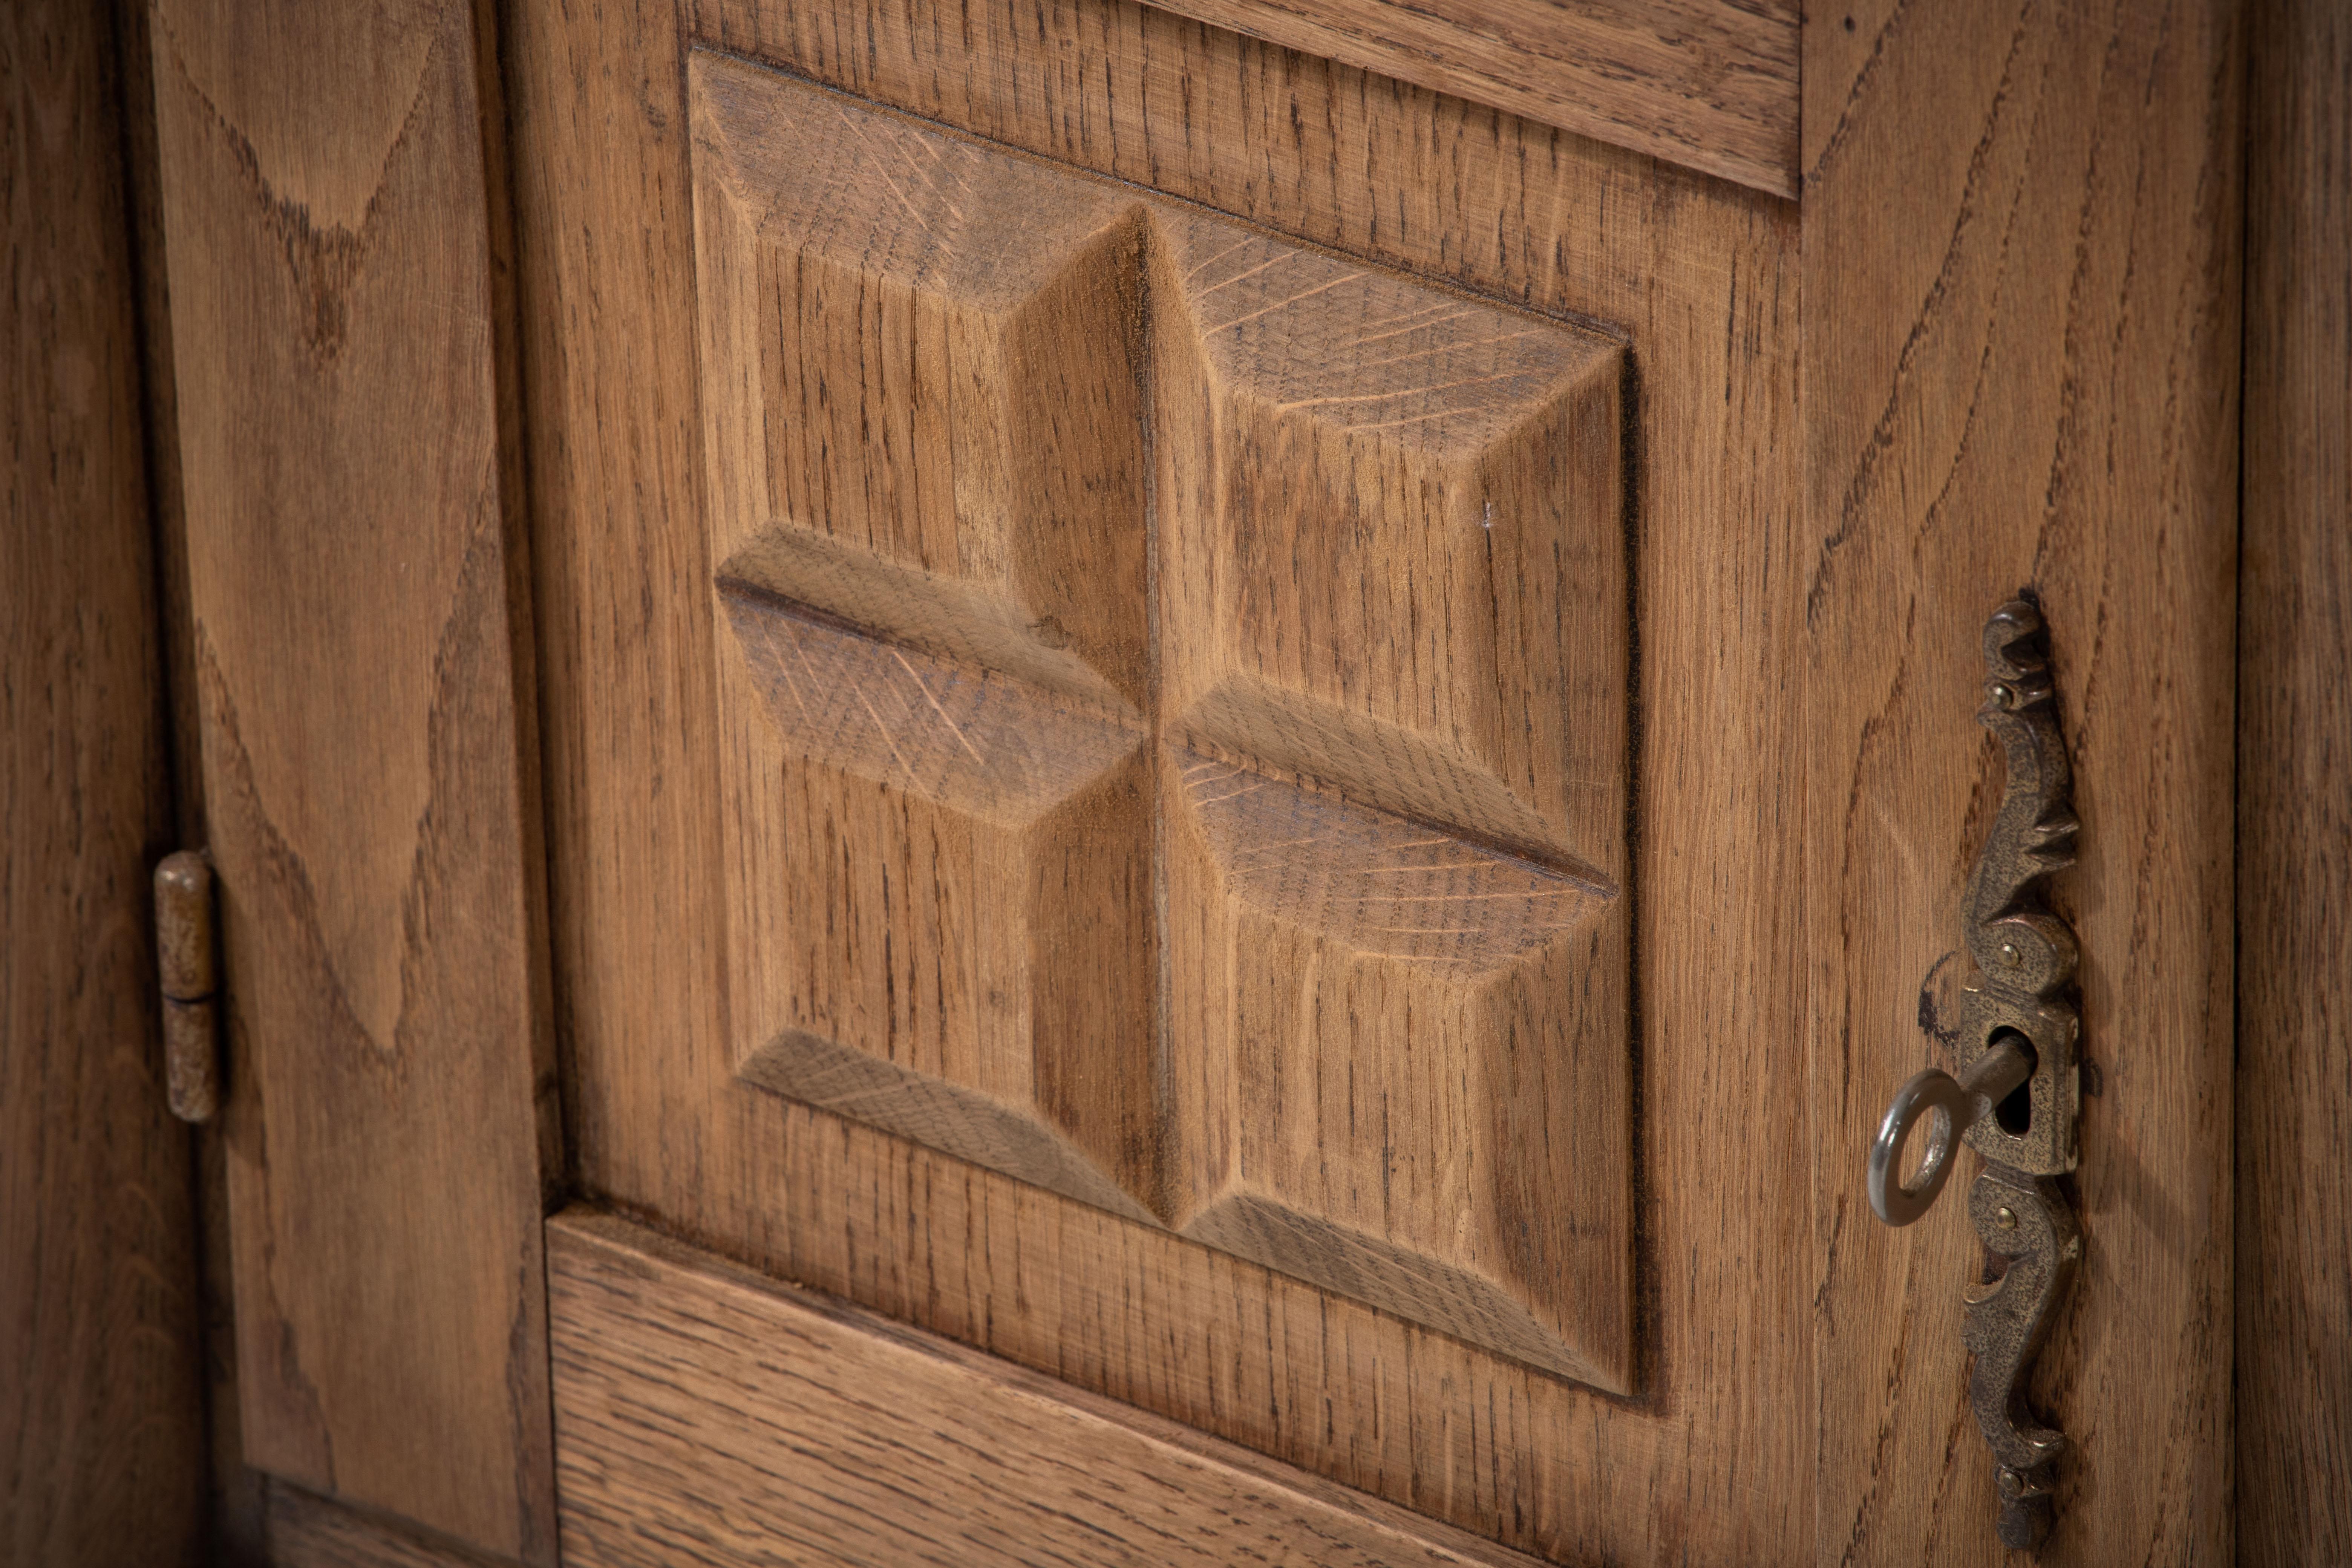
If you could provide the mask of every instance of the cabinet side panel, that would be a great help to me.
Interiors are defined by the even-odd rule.
[[[140,380],[110,11],[84,0],[40,0],[0,9],[0,251],[9,259],[0,294],[0,1560],[24,1564],[196,1563],[205,1560],[205,1456],[190,1138],[167,1111],[158,1028],[149,873],[172,843],[157,618],[142,450]]]
[[[174,4],[158,7],[152,36],[190,575],[211,847],[218,866],[233,1053],[226,1119],[242,1422],[248,1461],[323,1492],[381,1508],[509,1557],[551,1559],[530,916],[499,453],[485,160],[471,5]]]
[[[2252,1568],[2352,1560],[2352,912],[2345,893],[2352,884],[2352,15],[2328,0],[2267,0],[2251,8],[2243,523],[2240,568],[2236,1397],[2239,1563]]]
[[[1865,1154],[1896,1086],[1947,1055],[1959,980],[1961,896],[2002,793],[2003,757],[1980,725],[1985,618],[2021,591],[2036,595],[2050,627],[2060,722],[2071,747],[2081,854],[2052,892],[2080,940],[2084,1053],[2076,1193],[2087,1260],[2041,1357],[2028,1398],[2074,1446],[2062,1459],[2052,1560],[2226,1562],[2230,1536],[2231,790],[2239,347],[2239,37],[2231,5],[2130,3],[2102,13],[2031,5],[1995,26],[1975,7],[1875,4],[1822,13],[1807,28],[1803,272],[1807,534],[1801,576],[1811,702],[1807,886],[1818,1235],[1829,1271],[1817,1302],[1822,1452],[1818,1551],[1822,1563],[1979,1563],[1998,1557],[1994,1468],[1969,1406],[1961,1302],[1986,1261],[1954,1183],[1937,1213],[1898,1232],[1874,1218],[1864,1193]]]

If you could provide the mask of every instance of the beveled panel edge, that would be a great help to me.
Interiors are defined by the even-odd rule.
[[[1488,1279],[1481,1270],[1391,1244],[1385,1234],[1302,1210],[1297,1224],[1268,1223],[1284,1212],[1244,1202],[1216,1202],[1217,1218],[1200,1230],[1138,1205],[1156,1204],[1141,1187],[1131,1196],[1024,1108],[994,1104],[985,1092],[945,1078],[883,1065],[859,1074],[854,1089],[840,1078],[840,1069],[854,1059],[855,1049],[796,1026],[746,1025],[737,993],[737,1079],[768,1092],[879,1129],[892,1135],[1145,1225],[1170,1224],[1184,1236],[1215,1250],[1286,1274],[1321,1290],[1349,1299],[1532,1369],[1615,1396],[1630,1395],[1637,1385],[1630,1310],[1621,1311],[1606,1343],[1588,1343],[1565,1326],[1544,1327],[1508,1286]],[[1245,298],[1239,317],[1202,324],[1193,319],[1190,291],[1185,310],[1171,310],[1167,330],[1194,342],[1303,299],[1323,300],[1332,282],[1348,280],[1381,296],[1402,290],[1437,306],[1459,304],[1454,315],[1476,315],[1497,328],[1518,328],[1501,338],[1542,336],[1543,352],[1506,356],[1514,370],[1508,378],[1514,395],[1531,405],[1565,398],[1585,400],[1599,389],[1612,436],[1625,416],[1616,399],[1625,346],[1585,322],[1568,321],[1354,256],[1337,255],[1290,237],[1271,235],[1243,220],[1165,199],[1148,190],[1124,198],[1150,254],[1181,255],[1184,236],[1204,230],[1245,246],[1240,279],[1264,271],[1252,251],[1303,265],[1320,281],[1267,305]],[[774,143],[749,132],[774,131],[743,105],[768,101],[747,94],[781,94],[778,104],[805,100],[804,109],[832,108],[853,130],[878,124],[886,139],[903,136],[950,152],[950,163],[984,159],[983,173],[1070,188],[1073,207],[1122,187],[1097,172],[1057,158],[1022,157],[1018,149],[916,117],[888,104],[862,99],[762,61],[697,43],[688,47],[686,75],[691,113],[701,131],[695,144],[698,189],[722,191],[721,202],[760,204],[744,180],[745,148],[771,157]],[[742,567],[751,555],[798,538],[798,530],[771,524],[756,550],[738,552],[718,568],[722,621],[731,620],[741,652],[757,668],[758,626],[803,626],[808,635],[876,656],[876,668],[889,673],[878,656],[892,657],[919,689],[922,683],[908,657],[955,685],[971,683],[1021,692],[1033,670],[992,670],[974,654],[987,643],[968,626],[948,638],[863,624],[877,620],[867,595],[842,593],[850,578],[908,582],[914,571],[835,546],[794,543],[793,550],[824,553],[828,564],[813,574],[802,564],[748,573]],[[1329,803],[1343,815],[1390,829],[1411,827],[1434,832],[1483,864],[1507,865],[1530,853],[1539,858],[1525,868],[1596,905],[1573,925],[1626,918],[1623,909],[1609,910],[1621,890],[1601,872],[1560,850],[1523,850],[1476,816],[1440,808],[1418,810],[1385,795],[1345,793]],[[915,783],[896,740],[884,733],[855,760],[827,745],[796,757],[904,790]],[[1633,1194],[1628,1173],[1624,1187],[1606,1207],[1623,1229],[1609,1276],[1585,1296],[1630,1295]],[[956,738],[957,746],[941,745],[941,754],[956,764],[958,747],[976,764],[996,749],[984,739],[976,752],[968,735],[979,732],[953,694],[942,701],[927,694],[928,703]],[[1404,740],[1413,750],[1404,763],[1382,757],[1391,770],[1411,772],[1434,746],[1415,733],[1366,720],[1368,740]],[[1391,956],[1429,960],[1423,972],[1469,986],[1480,964],[1444,963],[1441,952],[1400,952]],[[1320,802],[1333,785],[1304,793],[1284,777],[1294,769],[1252,763],[1248,770],[1285,795]],[[1503,417],[1479,433],[1490,439],[1504,438],[1525,423],[1524,411],[1506,401]],[[1215,385],[1231,379],[1263,401],[1276,397],[1278,388],[1247,382],[1233,365],[1220,362]],[[1316,713],[1333,722],[1349,719],[1347,711],[1295,692],[1290,700],[1299,714]],[[913,788],[914,795],[959,809],[969,808],[971,790]],[[924,204],[919,181],[913,194],[898,189],[884,172],[879,181],[909,214]],[[1251,369],[1277,378],[1285,366],[1260,345]],[[1630,962],[1621,949],[1610,972],[1622,989],[1630,983]],[[1484,409],[1473,403],[1437,409],[1473,424]],[[963,213],[950,204],[950,218],[940,225],[942,235],[961,235]],[[1604,817],[1612,837],[1624,831],[1622,800]],[[1189,731],[1208,714],[1181,712],[1170,722]],[[823,207],[845,186],[802,195]],[[1277,1236],[1318,1238],[1312,1246],[1274,1246]],[[1625,676],[1621,647],[1606,661],[1621,681]],[[1033,809],[1066,793],[1058,784],[1041,793]],[[710,462],[720,463],[721,437],[709,435]],[[705,384],[706,419],[710,400],[731,390]],[[1608,495],[1616,497],[1623,482],[1612,465]],[[1622,865],[1621,842],[1604,851],[1608,863]],[[861,606],[839,625],[833,624],[854,598]],[[820,216],[804,219],[811,232],[828,233]],[[859,683],[851,678],[818,684],[849,689]],[[1620,1081],[1619,1121],[1631,1113]],[[1236,279],[1220,279],[1201,291],[1213,294]],[[1360,377],[1363,369],[1349,357],[1343,373]],[[1493,965],[1505,965],[1510,952],[1486,953]],[[1460,1310],[1450,1313],[1429,1304],[1441,1298]],[[1494,347],[1473,334],[1467,351]],[[706,268],[698,283],[706,287],[718,268]],[[730,951],[740,961],[736,932],[730,932]],[[797,113],[773,117],[796,124],[808,116]],[[815,593],[801,585],[803,579],[826,584]],[[703,328],[708,344],[713,333],[706,308]],[[1608,601],[1613,607],[1622,592],[1612,584]],[[779,733],[792,731],[778,706]],[[916,713],[926,705],[909,700],[898,705]],[[882,723],[869,706],[863,710],[876,728]],[[724,538],[713,537],[714,556],[725,549]],[[1513,945],[1530,950],[1542,942],[1527,939]],[[1408,392],[1384,388],[1380,396],[1406,396]],[[1344,433],[1356,427],[1342,420],[1330,422]],[[972,604],[961,602],[955,610],[968,617]],[[1323,934],[1344,935],[1345,921]],[[1613,531],[1607,563],[1615,570]],[[1603,1116],[1594,1132],[1600,1137],[1611,1119]],[[1610,517],[1616,518],[1622,501],[1612,500]],[[1228,256],[1234,247],[1224,246],[1211,259]],[[710,236],[698,229],[698,244],[708,244]],[[1567,1203],[1567,1213],[1581,1214],[1581,1205]],[[779,221],[774,208],[761,226]],[[1616,1043],[1631,1051],[1631,1036]],[[753,615],[761,605],[774,616]]]

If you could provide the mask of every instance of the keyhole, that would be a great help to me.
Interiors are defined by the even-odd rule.
[[[2031,1089],[2032,1071],[2030,1067],[2027,1078],[1996,1105],[1993,1113],[1996,1123],[2004,1131],[2013,1136],[2024,1136],[2030,1131],[2032,1114]],[[1995,1032],[1988,1046],[1996,1048],[2004,1044],[2014,1046],[2032,1065],[2037,1061],[2037,1054],[2030,1039],[2019,1031],[2005,1028]]]

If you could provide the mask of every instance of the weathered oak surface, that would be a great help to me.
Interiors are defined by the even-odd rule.
[[[1796,194],[1799,112],[1799,8],[1791,0],[1638,0],[1611,4],[1561,4],[1555,0],[1490,0],[1435,5],[1403,0],[1157,0],[1165,9],[1296,49],[1418,84],[1785,196]]]
[[[1806,893],[1817,1236],[1827,1270],[1817,1300],[1821,1562],[1911,1565],[1998,1561],[1992,1467],[1966,1399],[1960,1297],[1985,1260],[1953,1184],[1937,1213],[1901,1232],[1877,1223],[1864,1194],[1864,1152],[1895,1086],[1947,1052],[1931,1032],[1953,1027],[1962,891],[2000,795],[2001,755],[1978,725],[1984,618],[2022,588],[2045,615],[2082,828],[2080,860],[2053,888],[2081,943],[2084,1058],[2077,1194],[2086,1257],[2030,1396],[2077,1447],[2063,1462],[2051,1563],[2226,1562],[2230,1527],[2231,815],[2242,58],[2231,5],[2135,2],[2112,9],[1860,4],[1815,15],[1806,26],[1804,240],[1805,552],[1789,600],[1802,603],[1811,713]]]
[[[1636,977],[1634,1399],[1615,1399],[1273,1271],[741,1083],[726,966],[725,824],[711,808],[727,730],[711,691],[736,635],[711,605],[713,507],[697,367],[692,119],[672,13],[520,4],[508,30],[544,665],[556,980],[575,1069],[571,1120],[583,1184],[754,1264],[1524,1548],[1566,1560],[1792,1562],[1811,1551],[1811,1437],[1790,1415],[1812,1386],[1805,1118],[1755,1115],[1754,1083],[1801,1081],[1806,1058],[1797,914],[1793,621],[1782,613],[1795,536],[1795,223],[1785,203],[1453,100],[1130,5],[1074,0],[1019,13],[853,4],[712,7],[688,29],[887,104],[1242,217],[1285,247],[1303,241],[1611,338],[1630,356],[1625,482],[1637,500],[1622,541],[1641,657],[1629,678],[1642,721],[1626,863]]]
[[[730,1009],[747,1078],[1145,1224],[1157,1224],[1508,1355],[1621,1393],[1631,1389],[1631,1160],[1624,902],[1626,653],[1620,348],[1603,337],[1384,274],[930,130],[720,56],[692,60],[702,383],[719,607]]]
[[[2235,1397],[2238,1563],[2249,1568],[2352,1560],[2352,14],[2327,0],[2266,0],[2250,8],[2243,528],[2239,577]]]
[[[247,1460],[318,1490],[374,1505],[507,1556],[551,1561],[535,1078],[552,1068],[534,990],[535,952],[514,644],[493,342],[490,235],[474,7],[467,5],[166,3],[155,9],[152,37],[206,805],[223,910],[232,1055],[226,1112],[240,1412]]]
[[[190,1142],[167,1110],[155,995],[148,874],[173,830],[142,425],[134,285],[121,145],[119,67],[109,9],[79,0],[34,0],[0,10],[0,1561],[26,1564],[194,1564],[205,1560],[204,1441]]]

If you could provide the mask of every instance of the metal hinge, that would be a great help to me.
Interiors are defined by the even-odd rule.
[[[217,1012],[217,945],[211,864],[204,851],[179,851],[164,858],[154,872],[155,922],[169,1104],[173,1115],[192,1123],[208,1122],[217,1112],[220,1092]]]

